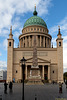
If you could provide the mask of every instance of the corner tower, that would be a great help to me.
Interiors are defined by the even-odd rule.
[[[7,81],[9,82],[13,80],[13,54],[14,42],[12,31],[12,27],[11,25],[10,32],[8,42],[8,47],[7,60]]]
[[[58,67],[58,83],[61,82],[63,82],[63,38],[60,36],[62,36],[60,31],[60,27],[59,25],[58,36],[57,34],[58,38],[56,39],[57,43],[57,55]]]

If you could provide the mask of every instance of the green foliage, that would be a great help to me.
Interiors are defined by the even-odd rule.
[[[67,80],[67,73],[66,71],[63,75],[64,80]]]

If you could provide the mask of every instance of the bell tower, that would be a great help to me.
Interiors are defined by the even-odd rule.
[[[12,31],[12,27],[11,25],[10,32],[8,41],[8,45],[7,50],[8,50],[7,57],[7,82],[9,82],[13,80],[13,54],[14,42]]]
[[[57,42],[57,55],[58,67],[58,83],[61,82],[63,82],[63,38],[61,37],[62,35],[60,31],[60,27],[59,25],[58,35],[56,36],[58,36],[56,40]]]

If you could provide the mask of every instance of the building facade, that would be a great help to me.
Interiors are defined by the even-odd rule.
[[[14,78],[15,80],[15,82],[21,81],[22,79],[22,70],[20,61],[24,56],[27,61],[26,60],[25,71],[24,72],[25,80],[33,80],[31,81],[36,80],[48,80],[50,82],[54,81],[59,82],[63,82],[63,38],[61,36],[60,29],[59,27],[57,38],[56,40],[57,44],[56,48],[53,48],[53,46],[51,46],[51,41],[52,37],[51,36],[48,32],[49,32],[46,24],[43,19],[37,16],[36,6],[35,9],[33,13],[33,16],[31,17],[26,21],[22,30],[22,34],[19,37],[19,46],[18,48],[14,48],[14,41],[12,32],[12,28],[11,26],[8,42],[8,47],[7,64],[7,80],[8,82],[13,80]]]
[[[5,70],[1,70],[0,73],[0,80],[7,80],[7,71]]]

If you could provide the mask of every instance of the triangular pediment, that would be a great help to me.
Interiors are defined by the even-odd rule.
[[[38,58],[38,62],[49,63],[50,63],[50,61],[40,58]],[[26,62],[33,62],[33,58],[29,58],[29,60],[28,58]]]

